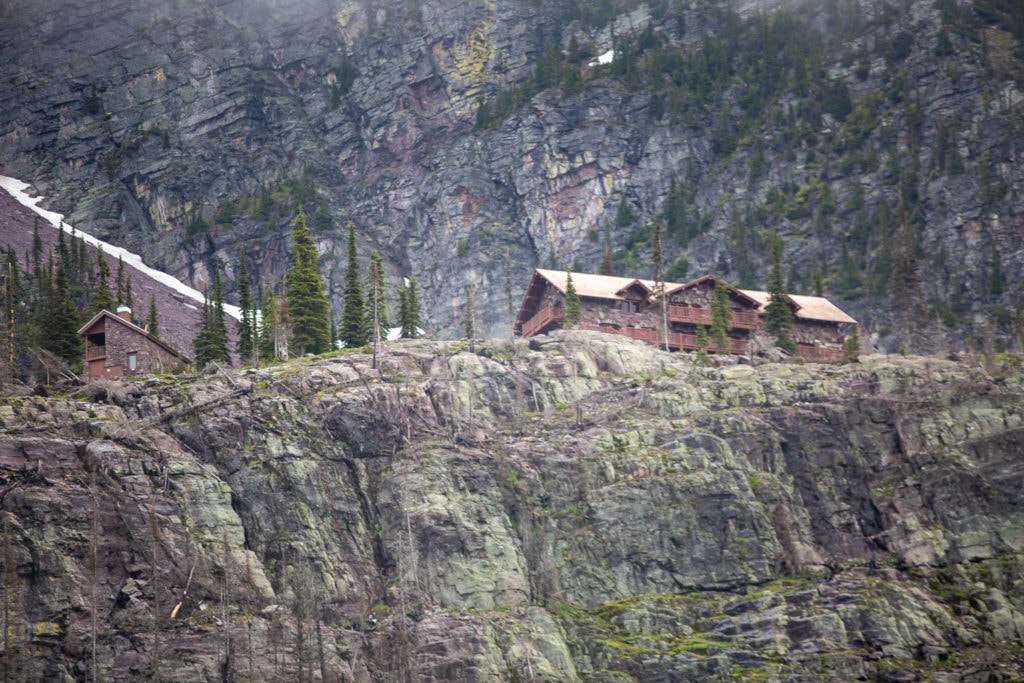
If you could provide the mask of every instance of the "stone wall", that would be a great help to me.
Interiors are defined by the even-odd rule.
[[[105,340],[107,357],[104,365],[108,372],[108,376],[127,375],[152,372],[159,372],[173,368],[180,362],[177,357],[139,332],[110,319],[106,320]],[[131,353],[136,353],[136,366],[134,370],[130,370],[129,357]],[[120,372],[113,371],[120,366]]]

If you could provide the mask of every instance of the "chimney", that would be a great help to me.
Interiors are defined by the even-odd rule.
[[[133,321],[132,320],[132,314],[131,310],[128,306],[122,305],[117,306],[117,315],[121,318],[129,322]]]

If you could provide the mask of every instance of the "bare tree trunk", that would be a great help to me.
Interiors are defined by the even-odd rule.
[[[90,492],[92,496],[92,508],[90,540],[91,590],[90,600],[91,604],[91,659],[92,681],[99,681],[97,655],[97,639],[98,627],[97,614],[98,610],[97,597],[99,577],[98,572],[98,548],[100,528],[98,506],[95,493],[90,486]]]

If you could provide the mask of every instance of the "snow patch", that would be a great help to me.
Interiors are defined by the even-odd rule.
[[[166,286],[200,303],[204,303],[205,299],[203,294],[170,275],[145,265],[141,257],[122,248],[110,244],[72,227],[63,220],[63,215],[37,206],[44,196],[30,197],[25,190],[29,187],[29,184],[8,176],[0,176],[0,188],[6,191],[20,203],[44,219],[55,228],[62,230],[70,235],[72,231],[93,247],[102,246],[106,254],[114,258],[120,258],[128,265]],[[241,320],[241,310],[236,306],[224,304],[224,312],[237,320]]]
[[[614,59],[615,53],[614,49],[610,49],[597,57],[597,59],[590,62],[589,66],[595,66],[608,64],[612,63]]]

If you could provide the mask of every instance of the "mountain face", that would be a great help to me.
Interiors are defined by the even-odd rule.
[[[844,366],[777,364],[708,368],[635,341],[573,331],[519,346],[414,341],[379,355],[335,354],[257,370],[90,385],[75,397],[6,399],[0,409],[4,679],[11,680],[590,681],[1015,680],[1024,666],[1024,466],[1024,377],[1019,366],[981,368],[929,358],[870,356]]]
[[[7,0],[0,4],[0,171],[31,182],[81,229],[145,255],[147,261],[202,289],[222,267],[230,295],[240,250],[245,248],[261,289],[281,279],[287,268],[287,226],[302,203],[318,240],[331,299],[340,311],[346,225],[357,226],[363,263],[372,249],[384,255],[391,284],[413,273],[423,292],[426,324],[442,338],[458,334],[470,288],[479,332],[502,336],[534,266],[596,270],[606,244],[620,274],[650,276],[649,224],[656,219],[667,225],[666,264],[675,281],[715,271],[746,287],[763,287],[771,231],[784,238],[791,291],[827,294],[865,323],[879,347],[941,351],[969,346],[1017,347],[1024,268],[1018,151],[1022,134],[1021,7],[1005,0],[884,2],[849,0],[807,3],[601,2],[383,0],[377,3],[330,0],[171,0],[74,2]]]

